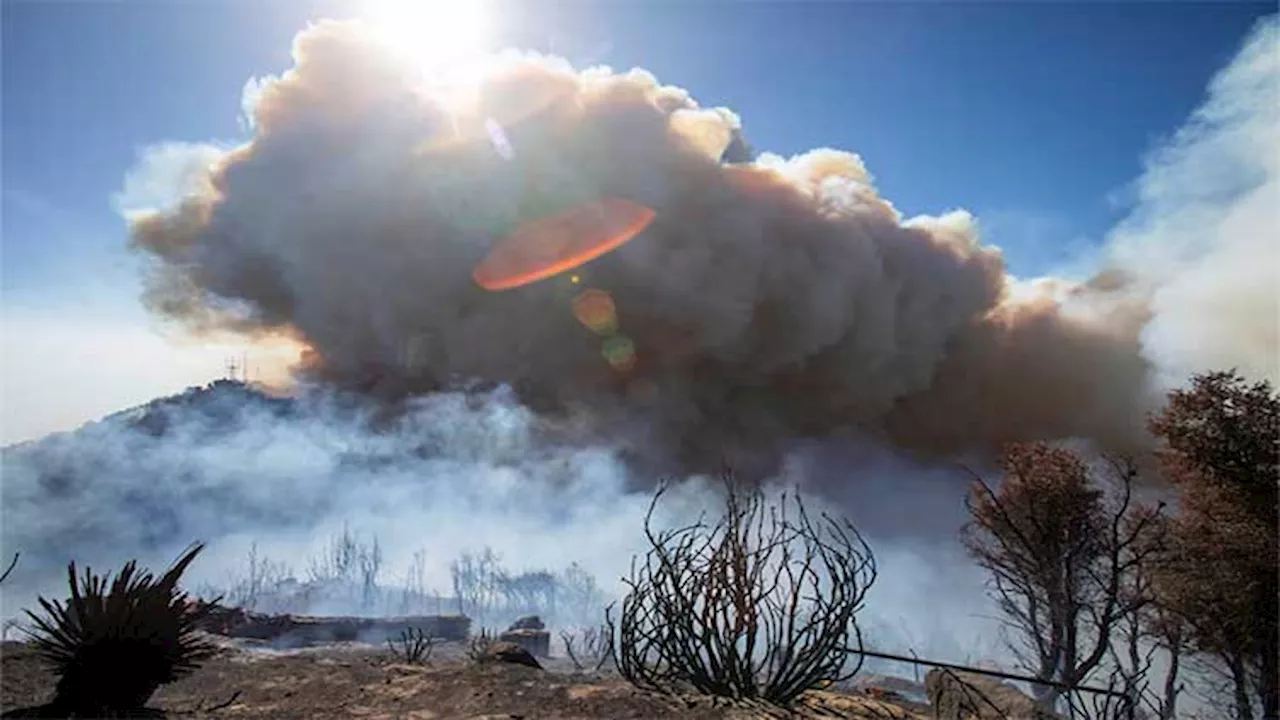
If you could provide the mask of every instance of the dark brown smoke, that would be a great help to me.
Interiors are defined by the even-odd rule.
[[[1116,446],[1141,442],[1149,371],[1138,344],[1146,310],[1127,301],[1118,276],[1080,287],[1013,284],[996,249],[980,244],[975,223],[965,212],[906,220],[878,194],[858,156],[831,150],[727,164],[747,157],[735,115],[699,107],[681,90],[660,85],[646,72],[573,71],[558,61],[509,54],[496,60],[472,105],[433,96],[357,23],[325,22],[297,38],[294,68],[266,86],[256,107],[254,138],[212,167],[205,192],[133,221],[133,243],[155,260],[145,298],[153,310],[201,329],[291,333],[312,349],[300,372],[392,398],[467,380],[510,383],[534,408],[590,415],[603,428],[645,429],[649,444],[698,463],[725,451],[772,455],[790,439],[858,428],[914,452],[945,456],[1014,440],[1085,437]],[[494,242],[526,220],[605,195],[625,198],[655,209],[656,221],[634,241],[574,272],[503,293],[474,286],[470,272]],[[587,287],[611,293],[620,330],[634,346],[635,363],[622,372],[602,357],[602,338],[574,319],[571,299]],[[484,120],[497,121],[514,154],[498,153]]]

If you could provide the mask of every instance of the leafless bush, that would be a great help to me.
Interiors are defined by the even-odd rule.
[[[595,577],[576,562],[570,564],[558,577],[557,607],[560,617],[569,619],[576,624],[584,618],[597,617],[607,602],[604,593],[599,586]]]
[[[501,557],[490,548],[486,547],[476,555],[466,551],[451,564],[450,570],[454,593],[458,603],[458,612],[475,618],[483,623],[487,611],[495,606],[504,572],[500,566]]]
[[[534,614],[547,618],[554,624],[578,623],[582,618],[599,612],[607,600],[593,576],[576,563],[571,564],[561,574],[545,569],[530,569],[516,571],[504,566],[500,555],[487,546],[476,552],[463,552],[450,566],[451,579],[459,613],[468,615],[483,623],[501,624],[501,621]]]
[[[492,659],[491,650],[494,643],[494,637],[487,629],[482,627],[478,635],[472,636],[468,643],[467,653],[468,657],[472,662],[480,664],[488,662]]]
[[[361,583],[361,603],[363,608],[368,609],[372,607],[378,595],[378,580],[383,560],[382,551],[378,541],[375,536],[371,545],[365,547],[363,552],[358,555],[358,566]]]
[[[328,548],[320,555],[312,559],[308,572],[310,580],[314,582],[344,582],[367,581],[371,576],[375,578],[381,567],[382,557],[380,545],[376,536],[367,543],[363,541],[352,532],[345,524],[342,533],[331,538]]]
[[[861,666],[861,634],[855,618],[876,575],[873,554],[851,523],[827,516],[811,519],[798,495],[785,492],[776,503],[767,503],[759,488],[744,489],[726,472],[723,515],[712,524],[703,518],[690,525],[661,531],[653,528],[653,513],[667,486],[659,487],[646,517],[645,532],[650,548],[644,557],[634,559],[617,619],[605,612],[610,633],[616,632],[614,658],[621,675],[639,687],[671,692],[687,688],[713,695],[762,700],[787,705],[807,689],[852,677]]]
[[[346,586],[360,585],[360,605],[367,610],[373,606],[379,595],[378,581],[381,571],[383,559],[381,547],[376,535],[368,542],[361,540],[345,524],[342,533],[332,538],[327,549],[320,555],[312,559],[308,571],[309,581],[320,584],[337,583]]]
[[[264,595],[271,593],[292,579],[292,571],[286,564],[274,562],[267,557],[259,554],[257,543],[252,543],[246,558],[245,575],[232,580],[230,587],[225,594],[226,601],[229,605],[251,611],[260,609],[259,604]]]
[[[410,627],[402,631],[397,640],[387,639],[388,648],[400,659],[409,664],[421,664],[429,661],[434,647],[434,638],[428,633],[419,628]]]
[[[425,568],[425,551],[420,550],[415,552],[405,576],[399,606],[399,613],[405,616],[426,607],[428,596],[425,579],[426,575]]]
[[[522,615],[553,611],[555,606],[558,588],[558,580],[552,572],[545,570],[531,570],[512,574],[504,573],[500,576],[498,590],[502,598],[505,610],[510,614]]]
[[[586,628],[576,631],[563,631],[560,636],[564,644],[566,654],[579,672],[589,670],[598,673],[613,656],[613,634],[608,625],[603,625],[598,628]]]

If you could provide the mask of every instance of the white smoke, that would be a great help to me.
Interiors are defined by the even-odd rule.
[[[492,548],[512,570],[562,570],[575,562],[595,577],[607,595],[615,595],[633,554],[645,549],[641,531],[650,500],[609,446],[561,441],[566,435],[515,402],[508,391],[439,393],[413,400],[407,411],[389,420],[365,400],[319,392],[291,400],[271,399],[227,385],[165,405],[118,415],[68,434],[5,451],[1,546],[23,550],[22,561],[3,589],[4,618],[34,605],[35,594],[64,595],[66,562],[101,569],[116,569],[129,557],[158,570],[194,539],[211,543],[184,580],[188,588],[225,587],[246,574],[250,548],[262,559],[285,565],[301,580],[332,538],[348,530],[367,543],[376,538],[384,556],[380,587],[403,587],[405,569],[423,552],[425,585],[436,594],[451,597],[449,567],[461,554]],[[921,517],[916,527],[871,523],[867,537],[874,550],[881,549],[881,579],[870,595],[865,624],[880,647],[965,658],[984,636],[978,576],[947,541],[952,518]],[[907,508],[902,496],[885,492],[908,465],[871,449],[880,465],[859,470],[846,498],[811,499],[811,507],[851,513],[856,522]],[[654,518],[661,525],[690,520],[717,502],[707,478],[689,478],[674,485]],[[777,485],[810,485],[820,474],[837,472],[830,459],[802,449]],[[943,613],[931,609],[938,592],[963,585],[971,590]],[[369,608],[330,600],[306,610],[368,615]],[[922,470],[917,490],[934,481]]]
[[[1144,351],[1175,384],[1197,371],[1236,368],[1250,379],[1280,382],[1280,47],[1280,21],[1275,15],[1260,21],[1235,59],[1211,80],[1207,99],[1169,141],[1149,156],[1144,173],[1136,182],[1137,205],[1109,237],[1110,261],[1139,279],[1150,296],[1153,318],[1143,333]]]

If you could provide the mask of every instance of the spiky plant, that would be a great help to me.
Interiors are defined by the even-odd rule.
[[[211,603],[189,601],[187,593],[177,591],[178,579],[204,546],[197,543],[183,553],[158,581],[150,572],[138,571],[136,561],[129,561],[112,581],[108,575],[97,576],[87,567],[78,583],[75,562],[69,563],[68,574],[71,596],[66,604],[39,598],[45,616],[26,610],[36,627],[30,634],[40,656],[52,666],[58,678],[55,697],[48,709],[74,717],[105,717],[134,714],[142,709],[159,686],[185,676],[214,654],[215,647],[195,633],[198,622],[210,611]]]

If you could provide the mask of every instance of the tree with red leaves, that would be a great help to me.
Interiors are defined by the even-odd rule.
[[[1136,472],[1132,463],[1107,459],[1098,472],[1073,451],[1040,443],[1008,445],[1001,459],[1002,480],[997,491],[977,477],[967,502],[972,519],[965,527],[961,537],[972,557],[991,574],[990,589],[1012,634],[1010,646],[1030,672],[1046,682],[1078,687],[1112,652],[1112,637],[1122,619],[1135,614],[1149,599],[1128,591],[1140,566],[1157,548],[1147,539],[1160,510],[1134,504],[1132,492]],[[1046,708],[1053,708],[1063,691],[1055,684],[1036,687],[1037,700]]]
[[[1232,679],[1237,718],[1253,720],[1257,708],[1266,720],[1280,719],[1280,582],[1278,578],[1280,519],[1280,399],[1267,382],[1250,384],[1235,372],[1216,372],[1196,376],[1188,389],[1171,392],[1167,406],[1150,420],[1150,430],[1165,443],[1158,455],[1163,472],[1179,491],[1179,511],[1170,523],[1170,552],[1162,554],[1156,568],[1158,602],[1181,617],[1189,627],[1194,648],[1219,659]]]

